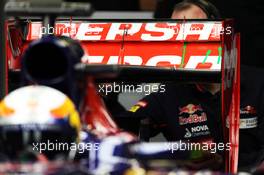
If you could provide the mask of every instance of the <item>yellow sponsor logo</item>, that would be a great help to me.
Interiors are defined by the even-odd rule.
[[[139,108],[140,110],[140,106],[136,105],[134,106],[132,106],[129,111],[132,112],[136,112]]]

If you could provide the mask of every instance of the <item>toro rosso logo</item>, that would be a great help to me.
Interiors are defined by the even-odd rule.
[[[194,123],[198,123],[207,121],[207,117],[201,106],[201,105],[188,104],[187,106],[181,107],[179,109],[179,124],[182,125],[190,124]]]
[[[251,106],[247,105],[249,106],[243,107],[245,108],[240,109],[240,114],[249,114],[256,115],[256,113],[257,113],[255,108]]]

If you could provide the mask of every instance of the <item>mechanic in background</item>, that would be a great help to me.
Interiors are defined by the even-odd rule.
[[[199,143],[223,143],[223,135],[220,112],[220,84],[175,84],[171,83],[166,85],[166,91],[163,93],[153,93],[147,96],[140,101],[127,112],[123,117],[130,117],[134,119],[143,119],[142,123],[149,128],[149,133],[146,134],[147,131],[140,132],[140,137],[146,140],[150,137],[154,136],[161,132],[168,141],[175,141],[182,140]],[[199,19],[218,18],[219,14],[217,10],[213,5],[203,1],[193,1],[185,0],[175,6],[174,11],[172,15],[172,19]]]
[[[134,106],[130,110],[126,115],[131,116],[134,120],[137,118],[148,118],[143,120],[145,127],[149,127],[150,131],[145,137],[154,136],[161,131],[167,140],[173,140],[188,139],[192,141],[201,141],[214,139],[214,142],[222,142],[222,128],[219,114],[220,98],[219,85],[213,83],[210,87],[209,84],[200,86],[194,85],[175,85],[169,84],[166,88],[166,93],[154,93],[141,100]],[[263,119],[264,107],[264,79],[260,77],[264,72],[264,70],[252,68],[245,66],[241,66],[241,107],[240,112],[241,116],[240,133],[239,162],[240,169],[249,170],[263,161],[264,155]],[[172,16],[173,19],[195,19],[193,18],[204,19],[208,18],[211,19],[218,18],[219,14],[217,10],[212,4],[202,0],[186,0],[177,4],[176,3]],[[193,129],[198,127],[203,128],[200,132],[191,133]],[[194,114],[198,116],[196,124],[193,119]]]
[[[130,109],[131,114],[135,117],[146,117],[149,119],[145,120],[146,124],[151,121],[151,131],[148,136],[154,136],[157,132],[162,132],[166,139],[170,141],[181,140],[189,140],[192,142],[213,142],[218,143],[223,142],[221,123],[220,111],[219,107],[220,103],[220,84],[201,84],[197,85],[191,84],[175,84],[171,83],[167,84],[165,93],[153,93],[143,99]],[[205,1],[186,0],[175,5],[171,18],[174,19],[197,19],[218,18],[219,14],[216,8],[211,4],[206,4]]]

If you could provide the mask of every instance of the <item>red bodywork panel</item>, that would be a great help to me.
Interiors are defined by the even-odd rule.
[[[97,133],[102,135],[115,134],[120,131],[115,123],[107,111],[102,99],[98,96],[97,90],[91,78],[87,80],[86,90],[82,107],[81,108],[81,117],[83,121],[81,122],[89,124],[87,126],[89,130],[96,130]]]

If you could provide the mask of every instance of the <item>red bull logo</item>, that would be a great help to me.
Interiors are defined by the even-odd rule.
[[[186,114],[190,115],[188,116],[190,117],[183,116],[179,116],[179,124],[182,125],[196,123],[204,122],[207,121],[207,117],[205,112],[202,112],[203,110],[200,105],[198,105],[188,104],[187,106],[180,108],[179,109],[180,111],[179,115]],[[195,112],[200,111],[201,111],[201,114],[199,115]]]
[[[203,111],[203,108],[202,110],[201,105],[188,104],[187,106],[180,108],[179,107],[180,114],[179,112],[180,115],[184,113],[191,114],[193,114],[197,111]]]

